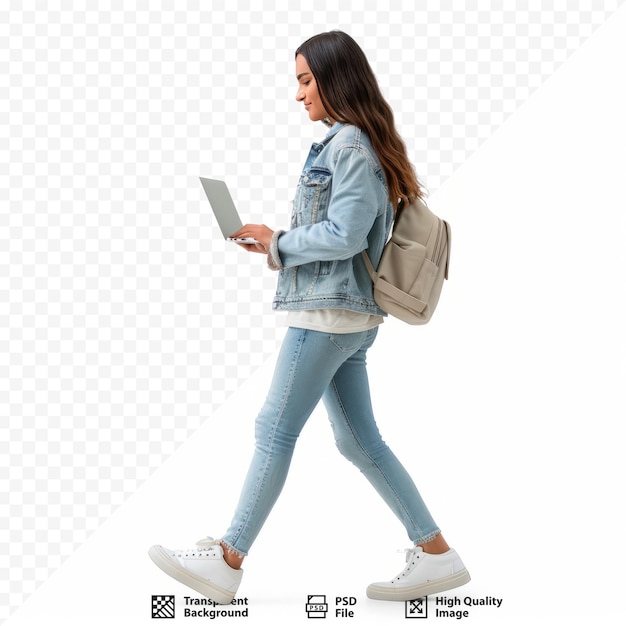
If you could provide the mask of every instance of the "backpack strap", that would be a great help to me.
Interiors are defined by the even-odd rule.
[[[365,249],[361,253],[362,257],[372,281],[375,282],[377,278],[377,274]]]

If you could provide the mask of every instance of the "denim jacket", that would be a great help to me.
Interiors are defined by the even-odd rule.
[[[322,142],[313,144],[305,163],[296,191],[291,218],[291,230],[275,232],[270,252],[270,265],[280,270],[273,308],[279,310],[308,310],[326,308],[341,308],[369,314],[386,315],[373,300],[372,282],[362,259],[361,251],[366,249],[375,268],[378,264],[393,221],[393,210],[382,168],[367,135],[355,126],[335,123]]]

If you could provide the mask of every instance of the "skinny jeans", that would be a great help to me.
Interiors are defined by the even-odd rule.
[[[358,468],[404,525],[411,540],[417,544],[431,540],[440,532],[407,471],[382,439],[373,414],[366,365],[366,353],[373,343],[378,329],[345,334],[334,334],[290,327],[281,346],[272,382],[265,402],[255,422],[255,450],[230,527],[221,540],[239,555],[246,556],[276,501],[284,485],[298,436],[319,401],[323,400],[331,423],[336,444],[340,452]]]

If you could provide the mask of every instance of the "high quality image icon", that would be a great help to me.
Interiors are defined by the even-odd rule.
[[[405,602],[405,618],[427,618],[428,608],[427,597],[417,598],[419,599],[410,600]]]

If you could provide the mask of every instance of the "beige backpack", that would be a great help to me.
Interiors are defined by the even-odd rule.
[[[432,213],[421,199],[417,199],[412,203],[398,208],[390,239],[385,245],[379,266],[375,271],[365,250],[362,255],[373,283],[375,301],[385,312],[410,324],[417,325],[428,323],[438,303],[444,279],[448,278],[450,258],[451,230],[449,224]]]

